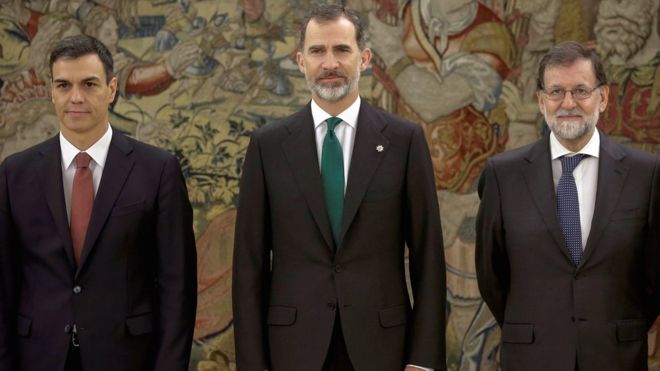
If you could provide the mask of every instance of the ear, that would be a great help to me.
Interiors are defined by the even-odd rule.
[[[360,67],[361,71],[364,71],[368,67],[373,55],[371,49],[369,48],[364,48],[361,52],[361,60]]]
[[[599,96],[600,101],[600,105],[599,109],[601,113],[605,111],[607,107],[609,96],[609,94],[610,90],[608,85],[604,85],[599,88],[600,90],[600,98]]]
[[[304,61],[303,56],[301,51],[297,51],[299,52],[296,52],[296,59],[299,69],[301,73],[305,74],[304,63]]]
[[[545,102],[543,98],[543,93],[541,90],[537,90],[536,94],[540,112],[543,114],[545,111]]]
[[[109,85],[111,92],[110,100],[109,100],[108,104],[110,104],[114,101],[116,94],[117,90],[117,86],[118,82],[117,81],[117,76],[113,77],[109,83]]]

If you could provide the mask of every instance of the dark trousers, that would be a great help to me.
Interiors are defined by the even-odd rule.
[[[70,344],[66,362],[65,365],[64,371],[82,371],[81,357],[80,356],[79,347],[75,347]]]
[[[331,341],[325,361],[321,371],[354,371],[354,370],[349,357],[343,335],[339,314],[337,314],[334,327]]]

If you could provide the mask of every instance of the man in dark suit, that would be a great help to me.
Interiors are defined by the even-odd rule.
[[[184,181],[177,160],[166,152],[113,132],[108,122],[108,106],[114,99],[117,85],[110,52],[96,39],[81,35],[63,39],[55,46],[50,56],[53,101],[60,125],[60,135],[7,158],[0,168],[0,353],[0,369],[4,371],[97,370],[187,370],[196,309],[196,257],[191,210]]]
[[[445,369],[445,274],[441,227],[433,173],[428,150],[421,127],[375,109],[359,97],[358,79],[371,60],[371,51],[364,46],[363,29],[355,13],[338,5],[322,5],[313,9],[301,26],[301,51],[296,58],[312,93],[312,101],[296,114],[256,131],[250,141],[242,176],[234,256],[233,301],[237,364],[238,371],[380,370],[387,371]],[[404,270],[404,243],[408,245],[413,304],[411,308]]]
[[[566,42],[553,47],[541,60],[538,77],[538,103],[551,132],[540,140],[528,146],[495,156],[489,160],[479,183],[480,207],[477,219],[476,262],[479,286],[483,297],[502,329],[502,370],[618,370],[647,370],[647,330],[658,314],[660,190],[660,161],[658,157],[619,145],[596,129],[599,115],[607,106],[609,90],[602,64],[595,52],[575,42]]]

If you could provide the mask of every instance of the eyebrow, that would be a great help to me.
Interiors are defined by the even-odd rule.
[[[82,80],[83,83],[88,82],[95,82],[100,81],[102,80],[98,77],[96,76],[90,76],[92,77],[88,77]],[[72,81],[66,79],[60,78],[52,80],[55,83],[64,82],[68,83]]]

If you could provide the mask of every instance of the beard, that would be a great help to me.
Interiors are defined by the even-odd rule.
[[[543,113],[546,122],[551,131],[560,139],[567,140],[576,140],[581,138],[593,131],[599,119],[600,109],[599,111],[600,102],[598,102],[591,117],[584,117],[583,111],[578,108],[570,109],[572,110],[561,109],[557,110],[551,117],[547,112],[548,109],[544,108]],[[572,120],[567,120],[560,122],[556,117],[560,115],[579,115],[583,116],[581,120],[576,121]]]
[[[334,102],[339,101],[348,96],[351,91],[355,89],[360,77],[360,67],[358,64],[356,71],[355,79],[351,79],[345,74],[338,70],[329,71],[323,72],[314,78],[306,77],[307,86],[313,93],[325,101]],[[329,83],[319,83],[318,80],[330,77],[338,77],[342,79],[341,81]]]

